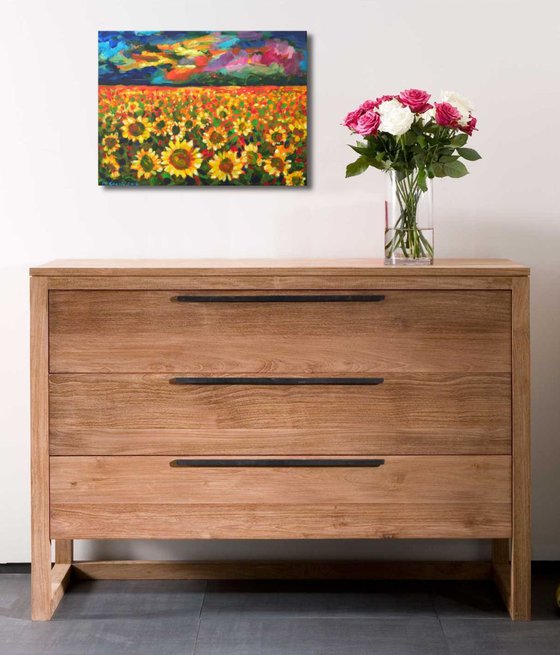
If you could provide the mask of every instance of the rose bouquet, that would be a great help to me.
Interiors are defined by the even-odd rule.
[[[461,159],[475,161],[481,157],[475,150],[464,146],[476,128],[477,120],[473,115],[471,103],[461,95],[451,92],[443,92],[440,102],[430,102],[430,93],[416,89],[408,89],[397,95],[385,95],[373,100],[367,100],[358,108],[348,114],[342,123],[363,139],[350,147],[359,155],[358,159],[347,166],[346,177],[356,176],[371,167],[390,173],[391,199],[386,205],[385,259],[387,263],[433,261],[431,215],[426,224],[421,224],[419,208],[430,187],[430,181],[435,177],[462,177],[469,172]]]

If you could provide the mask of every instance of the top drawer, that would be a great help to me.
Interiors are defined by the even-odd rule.
[[[509,372],[511,368],[511,296],[508,290],[399,290],[329,293],[317,297],[317,292],[272,292],[266,296],[247,293],[164,291],[51,291],[49,296],[50,372],[167,372],[221,374],[249,374],[354,373],[378,371],[427,372]]]

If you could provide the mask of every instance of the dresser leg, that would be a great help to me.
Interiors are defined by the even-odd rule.
[[[72,564],[73,560],[73,540],[58,540],[58,538],[55,542],[55,562],[61,564]]]
[[[33,559],[31,569],[31,600],[32,620],[49,620],[52,615],[52,593],[50,540],[43,541],[43,544],[35,543],[33,547]]]
[[[51,550],[49,516],[49,410],[48,387],[48,295],[47,280],[39,278],[31,278],[31,447],[31,514],[32,522],[31,545],[32,562],[31,577],[31,607],[33,620],[50,620],[53,610],[51,568]]]
[[[530,511],[530,363],[529,336],[529,277],[521,277],[512,279],[512,453],[513,457],[512,474],[512,487],[513,491],[512,506],[511,573],[511,599],[510,614],[514,620],[530,620],[531,614],[531,534]]]

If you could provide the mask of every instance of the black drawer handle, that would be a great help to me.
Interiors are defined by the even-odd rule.
[[[186,303],[246,303],[269,302],[360,302],[379,302],[385,299],[385,295],[360,294],[328,295],[255,295],[251,296],[245,295],[179,295],[171,298],[172,301]]]
[[[301,468],[354,467],[380,467],[385,463],[385,459],[177,459],[170,462],[170,467],[181,468],[285,468],[297,467]]]
[[[384,378],[374,377],[357,378],[317,377],[306,378],[296,377],[184,377],[176,377],[170,379],[170,383],[176,385],[284,385],[288,386],[292,385],[379,385],[384,382]]]

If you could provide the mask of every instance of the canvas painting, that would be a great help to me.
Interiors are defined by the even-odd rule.
[[[163,185],[200,186],[305,186],[307,181],[307,35],[301,31],[194,32],[184,31],[103,31],[98,34],[99,83],[98,96],[99,130],[99,184],[114,186],[159,186]]]

